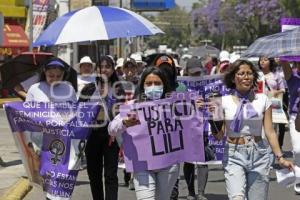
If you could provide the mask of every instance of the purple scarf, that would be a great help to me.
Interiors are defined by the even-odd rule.
[[[240,94],[236,89],[233,94],[234,95],[240,98],[240,101],[238,106],[233,120],[230,125],[230,127],[234,132],[238,132],[240,131],[243,120],[243,114],[244,106],[246,105],[247,112],[246,115],[248,119],[251,118],[258,116],[257,112],[254,109],[250,102],[249,97],[252,93],[253,94],[255,93],[252,91],[250,91],[245,95]]]

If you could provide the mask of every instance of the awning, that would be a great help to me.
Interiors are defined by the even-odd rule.
[[[7,25],[7,23],[4,27],[3,44],[2,43],[1,47],[28,47],[29,45],[29,41],[22,27],[18,25]]]
[[[0,55],[13,55],[18,54],[25,51],[28,51],[29,43],[29,41],[27,36],[25,33],[23,28],[19,25],[10,25],[6,24],[4,25],[3,42],[1,46],[0,44]]]

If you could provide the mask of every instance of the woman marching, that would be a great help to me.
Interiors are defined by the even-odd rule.
[[[69,75],[69,70],[68,66],[59,59],[55,58],[49,60],[47,64],[45,65],[41,74],[40,82],[34,84],[30,87],[26,96],[26,101],[43,102],[77,102],[76,92],[73,87],[70,83],[66,81]],[[39,163],[41,148],[42,148],[43,134],[32,133],[28,142],[28,147],[30,147],[30,154],[34,156],[36,162],[37,159]],[[60,199],[62,198],[52,195],[54,194],[46,193],[46,199]],[[40,166],[38,162],[35,169],[35,174],[39,174],[40,170]],[[26,141],[24,137],[22,141]]]
[[[283,98],[284,93],[285,95],[285,86],[283,78],[281,77],[279,73],[276,73],[276,63],[274,58],[270,58],[263,56],[259,58],[258,65],[260,69],[263,73],[264,74],[266,90],[265,94],[270,98],[275,98],[279,100],[280,100],[281,104],[284,105]],[[278,139],[281,150],[282,148],[284,139],[285,129],[285,124],[279,122],[278,126],[279,132]]]
[[[291,162],[284,159],[277,140],[275,132],[272,125],[272,113],[268,97],[264,94],[255,94],[253,90],[257,83],[258,76],[258,72],[250,61],[242,60],[237,60],[232,65],[228,72],[225,74],[224,83],[227,87],[233,90],[232,94],[224,96],[222,98],[221,106],[220,113],[215,113],[216,105],[210,104],[209,109],[214,114],[214,118],[209,121],[211,125],[213,135],[218,139],[222,139],[225,131],[227,136],[227,140],[224,151],[223,164],[225,172],[225,179],[229,200],[268,200],[268,193],[270,162],[268,150],[268,146],[263,142],[262,135],[263,130],[280,166],[293,170],[294,166]],[[217,114],[220,115],[223,120],[218,120]]]
[[[138,200],[166,200],[170,199],[171,193],[176,181],[179,174],[179,164],[175,164],[163,169],[153,170],[149,170],[138,172],[133,172],[135,190],[136,194]],[[136,93],[136,100],[134,101],[140,102],[151,101],[159,99],[164,98],[166,94],[172,91],[169,87],[166,76],[160,69],[153,67],[148,67],[143,71]],[[126,118],[122,118],[118,114],[110,123],[108,128],[111,135],[116,136],[121,134],[125,132],[128,127],[134,126],[140,123],[136,116],[137,115],[130,115]]]
[[[290,95],[289,108],[289,116],[290,114],[289,123],[289,127],[294,155],[294,159],[295,165],[300,166],[300,147],[299,143],[300,137],[300,129],[299,125],[300,119],[299,121],[300,115],[299,117],[300,97],[300,63],[298,62],[294,62],[294,69],[292,69],[288,62],[282,61],[279,63],[281,64],[288,87]],[[300,194],[300,184],[296,184],[294,187],[295,192],[299,194]],[[298,114],[298,119],[297,117]]]
[[[116,73],[113,60],[108,56],[102,56],[98,65],[97,66],[97,76],[96,83],[91,83],[87,85],[82,89],[79,101],[85,101],[98,102],[103,106],[97,117],[96,127],[92,128],[92,132],[88,139],[85,151],[87,162],[87,168],[93,200],[118,200],[118,179],[117,175],[118,165],[118,157],[119,147],[117,141],[109,135],[107,127],[109,122],[113,115],[113,113],[116,103],[121,101],[124,94],[121,87],[116,86],[116,84],[119,80]],[[103,170],[104,174],[105,187],[103,188]]]

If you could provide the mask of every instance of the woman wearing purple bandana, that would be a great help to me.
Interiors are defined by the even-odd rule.
[[[222,97],[221,109],[222,111],[221,121],[216,121],[216,114],[214,113],[213,120],[210,120],[213,135],[218,139],[222,139],[225,132],[227,136],[227,142],[224,151],[223,163],[225,174],[226,187],[228,194],[229,200],[268,200],[268,194],[270,162],[268,150],[268,146],[262,141],[262,131],[264,131],[272,150],[276,157],[280,166],[287,168],[291,170],[294,168],[292,162],[285,160],[280,149],[275,131],[272,125],[272,115],[271,104],[265,94],[255,94],[253,90],[257,83],[258,76],[258,72],[250,61],[242,60],[237,60],[232,65],[229,71],[225,74],[224,83],[228,88],[233,89],[233,93]],[[209,108],[212,113],[215,109],[211,104]]]
[[[295,123],[297,114],[299,119],[299,115],[300,97],[300,62],[295,62],[294,65],[294,69],[292,69],[288,62],[281,61],[281,63],[283,70],[285,78],[286,79],[290,95],[289,110],[290,117],[289,121],[289,125],[294,156],[294,161],[297,166],[300,166],[300,130],[297,131],[296,126],[297,125],[300,129],[299,125],[300,121],[298,118],[298,123]],[[296,184],[294,187],[296,193],[300,194],[300,184]]]

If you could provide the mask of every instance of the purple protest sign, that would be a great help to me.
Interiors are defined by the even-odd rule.
[[[49,103],[27,102],[15,102],[6,104],[5,105],[6,114],[23,161],[28,176],[32,182],[41,185],[49,198],[70,199],[75,185],[81,159],[91,127],[100,109],[99,105],[88,103]]]
[[[178,81],[179,81],[187,86],[187,88],[191,91],[197,91],[199,95],[203,97],[205,101],[220,101],[221,96],[225,95],[230,94],[231,90],[227,88],[226,87],[223,83],[222,80],[223,77],[220,75],[215,75],[211,76],[193,77],[188,76],[178,77]],[[211,145],[215,151],[215,160],[212,160],[204,162],[206,164],[220,164],[223,157],[224,150],[224,146],[226,142],[226,136],[224,136],[223,140],[219,141],[218,141],[212,136],[209,128],[209,124],[207,120],[205,120],[204,123],[204,134],[208,139],[208,145]],[[210,117],[212,117],[211,116],[210,112],[206,111],[204,111],[204,118],[206,119]],[[196,162],[194,163],[198,163],[200,162]]]
[[[294,29],[300,26],[300,18],[281,18],[280,22],[281,26],[281,31],[283,32],[285,31]],[[294,61],[299,62],[300,60],[300,56],[282,56],[281,58],[280,56],[280,60],[285,61],[292,62]]]
[[[280,22],[281,26],[281,30],[282,32],[296,28],[300,26],[300,18],[281,18]]]
[[[203,120],[202,113],[197,110],[195,105],[196,93],[175,93],[170,97],[165,99],[149,102],[145,102],[128,105],[124,105],[120,107],[121,117],[126,117],[128,113],[136,112],[141,124],[127,128],[126,133],[123,134],[123,139],[126,170],[130,172],[137,172],[147,170],[153,170],[165,168],[174,164],[186,161],[204,161],[203,127]]]

